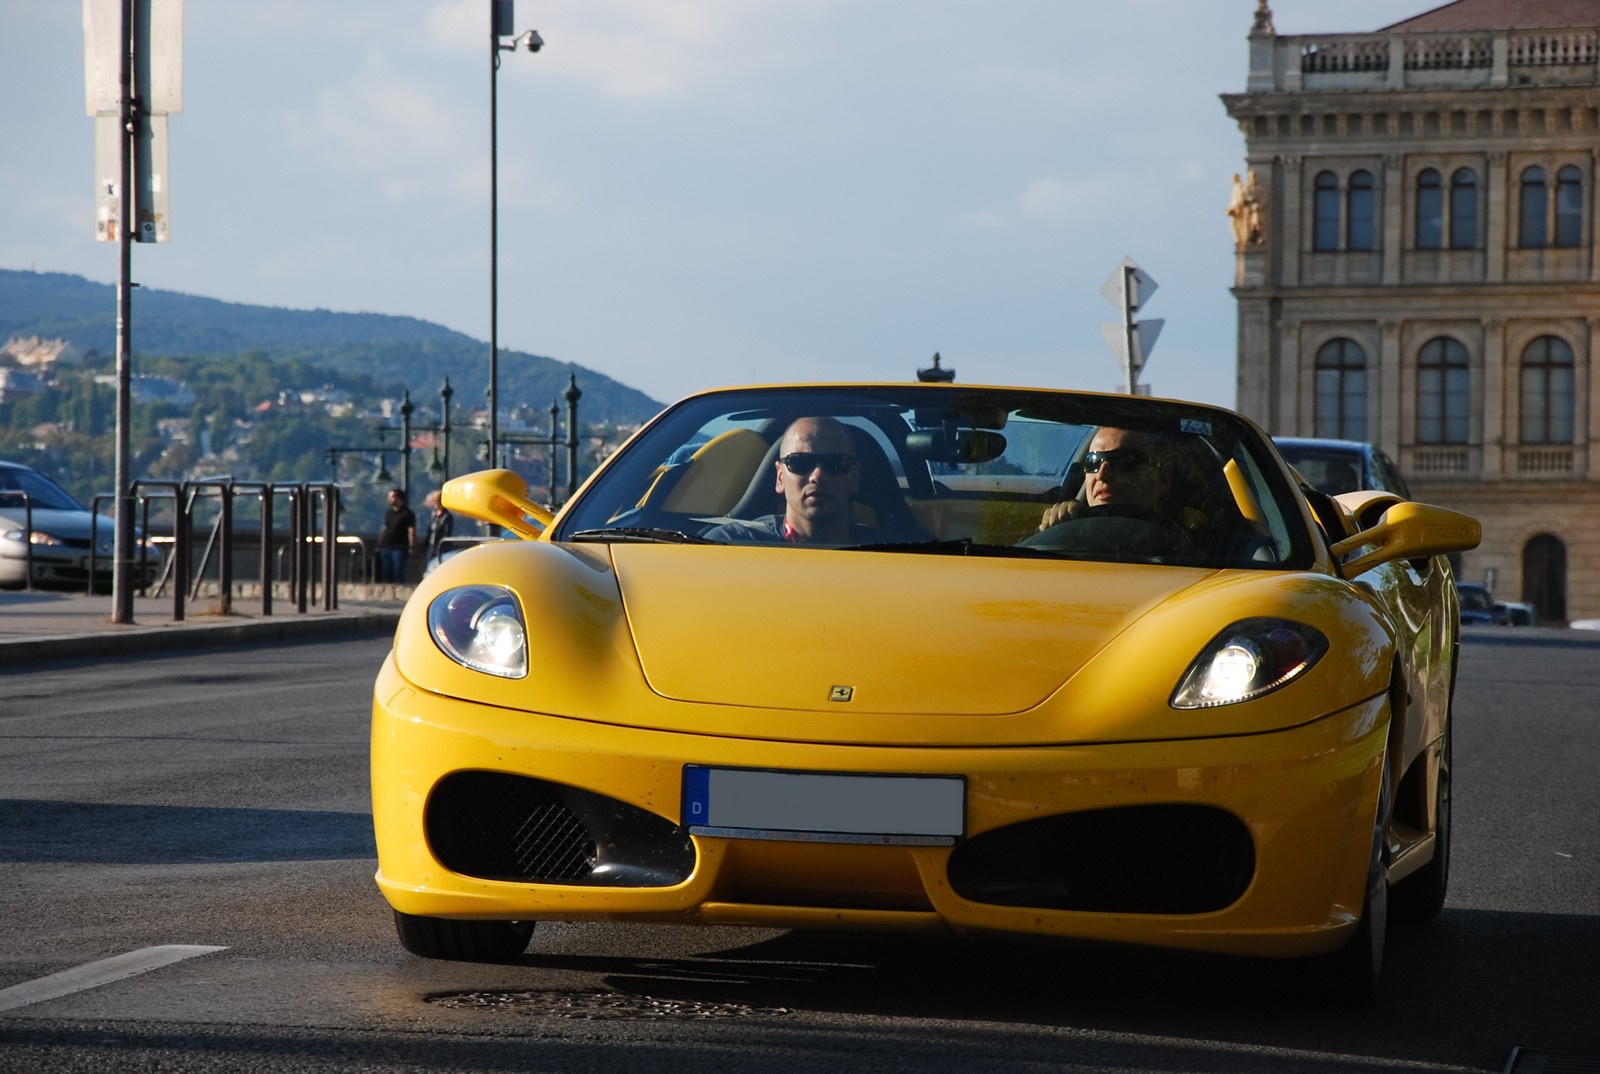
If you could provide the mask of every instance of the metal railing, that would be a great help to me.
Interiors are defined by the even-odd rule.
[[[235,586],[235,559],[241,544],[234,505],[241,496],[254,501],[258,511],[256,579],[259,585],[262,616],[273,614],[274,589],[281,580],[287,583],[289,597],[301,614],[309,609],[315,592],[324,611],[337,608],[337,549],[344,539],[337,536],[340,519],[339,487],[331,483],[290,483],[237,480],[225,475],[182,482],[135,480],[130,494],[142,519],[143,540],[171,545],[155,589],[158,596],[171,585],[174,621],[185,619],[186,601],[198,599],[209,577],[214,575],[221,614],[232,612]],[[151,505],[171,501],[171,533],[165,538],[153,536],[149,524]],[[276,521],[276,503],[287,498],[287,532],[280,544]],[[194,540],[197,525],[204,527],[205,540],[196,563]]]

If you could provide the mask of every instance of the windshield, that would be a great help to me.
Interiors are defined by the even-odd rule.
[[[19,493],[26,494],[34,510],[52,510],[81,511],[85,509],[64,490],[35,471],[16,467],[5,466],[0,468],[0,507],[21,507],[24,501]]]
[[[1126,397],[945,385],[741,389],[692,397],[665,412],[626,446],[569,507],[551,537],[559,541],[661,541],[823,546],[859,550],[1076,558],[1203,566],[1274,568],[1309,565],[1312,547],[1293,491],[1257,431],[1223,409]]]

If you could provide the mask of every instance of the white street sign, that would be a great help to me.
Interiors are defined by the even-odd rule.
[[[183,0],[134,0],[134,26],[129,29],[136,44],[134,91],[146,115],[180,114],[183,108],[182,59]],[[121,35],[122,0],[83,0],[86,95],[87,115],[119,114],[121,51],[127,47],[127,38]]]
[[[1124,302],[1124,280],[1127,279],[1130,292],[1128,298],[1133,308],[1138,309],[1154,294],[1158,287],[1157,282],[1142,270],[1131,257],[1127,257],[1107,279],[1099,291],[1115,308],[1122,309]],[[1132,268],[1131,274],[1126,272]]]

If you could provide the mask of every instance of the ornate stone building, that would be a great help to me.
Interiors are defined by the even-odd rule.
[[[1417,498],[1474,514],[1484,522],[1484,543],[1460,561],[1462,580],[1490,580],[1501,599],[1529,601],[1547,622],[1600,616],[1600,381],[1594,369],[1600,330],[1600,267],[1595,256],[1596,164],[1600,131],[1600,0],[1459,0],[1371,33],[1278,35],[1267,0],[1259,0],[1250,37],[1246,92],[1222,96],[1246,138],[1246,169],[1230,207],[1237,244],[1238,407],[1275,434],[1373,440],[1400,463]]]

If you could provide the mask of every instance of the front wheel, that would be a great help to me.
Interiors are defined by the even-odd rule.
[[[459,920],[411,915],[394,911],[396,928],[402,946],[412,954],[426,958],[459,961],[498,963],[514,961],[527,950],[534,928],[534,922]]]
[[[1347,945],[1319,959],[1320,976],[1329,996],[1337,1001],[1362,1006],[1376,1002],[1386,940],[1389,894],[1388,874],[1384,851],[1392,804],[1388,765],[1385,757],[1382,786],[1373,826],[1367,881],[1359,925]]]

